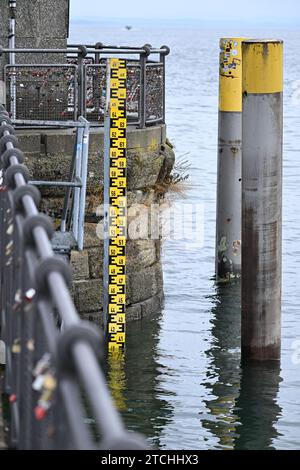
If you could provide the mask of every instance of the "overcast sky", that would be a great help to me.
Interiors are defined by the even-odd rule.
[[[149,18],[180,19],[187,18],[200,19],[211,22],[215,21],[219,22],[224,20],[224,27],[227,22],[239,21],[248,22],[253,25],[257,22],[275,23],[277,24],[289,22],[295,24],[300,24],[300,4],[299,0],[151,0],[147,1],[139,0],[70,0],[71,6],[71,18],[140,18],[144,19]]]

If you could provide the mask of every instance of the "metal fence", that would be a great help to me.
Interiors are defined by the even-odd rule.
[[[2,107],[0,111],[0,159],[1,163],[0,188],[0,280],[1,338],[6,345],[5,392],[9,395],[10,409],[10,446],[20,449],[145,449],[146,445],[142,438],[126,431],[114,406],[99,364],[101,360],[101,336],[90,324],[80,321],[69,292],[70,278],[70,268],[62,259],[54,256],[50,240],[53,233],[52,225],[48,218],[37,210],[40,195],[37,188],[27,183],[29,175],[27,167],[23,165],[24,155],[17,147],[18,142],[7,113]],[[92,431],[87,421],[87,416],[94,419],[94,427]]]
[[[18,64],[14,65],[6,65],[5,70],[8,110],[14,119],[33,120],[66,120],[77,119],[77,88],[78,76],[77,66],[70,64],[66,65],[50,64],[31,64],[27,65]],[[14,101],[14,109],[12,105]]]
[[[163,46],[159,49],[155,49],[148,45],[139,48],[129,47],[105,46],[99,43],[93,46],[83,46],[73,45],[65,50],[27,49],[14,49],[15,54],[21,53],[36,54],[61,54],[65,54],[67,64],[25,64],[9,65],[5,67],[6,99],[7,108],[13,119],[27,120],[26,119],[64,120],[77,119],[80,114],[88,119],[91,124],[98,125],[103,125],[104,110],[106,95],[106,67],[107,57],[121,57],[127,59],[127,110],[128,122],[141,128],[165,121],[165,58],[169,51],[168,46]],[[9,54],[12,49],[2,49],[2,54]]]

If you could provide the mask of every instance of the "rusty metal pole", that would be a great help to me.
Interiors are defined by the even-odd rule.
[[[221,281],[229,281],[234,278],[240,277],[241,267],[241,146],[242,124],[242,59],[241,48],[242,38],[222,38],[220,42],[220,64],[219,87],[219,120],[218,143],[218,170],[217,193],[216,240],[216,280]]]
[[[281,274],[282,202],[282,138],[283,128],[282,123],[283,59],[283,42],[275,40],[248,40],[242,43],[243,63],[243,98],[242,137],[243,145],[242,168],[242,337],[242,355],[243,359],[280,360],[281,326]]]

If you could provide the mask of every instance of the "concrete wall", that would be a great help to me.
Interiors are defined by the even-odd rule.
[[[17,0],[16,7],[16,38],[15,42],[16,48],[66,48],[69,31],[69,0]],[[16,54],[15,62],[20,64],[37,63],[65,63],[66,59],[65,54],[40,54]],[[9,16],[10,18],[9,4],[9,0],[0,0],[0,45],[8,48]],[[4,68],[9,62],[7,54],[4,54],[0,60],[0,103],[5,104],[6,100],[6,96],[4,76]]]
[[[69,0],[17,0],[16,13],[16,48],[65,48],[67,44],[67,40],[69,32]],[[63,56],[55,54],[34,54],[16,54],[16,63],[57,63],[64,59]],[[9,8],[9,4],[8,0],[0,0],[0,44],[4,47],[8,47]],[[2,67],[5,63],[5,58],[3,58]]]
[[[69,0],[17,0],[16,13],[16,47],[43,47],[52,48],[59,44],[64,48],[68,37],[69,27]],[[0,31],[0,41],[3,46],[8,46],[9,2],[8,0],[0,0],[0,10],[1,14]]]
[[[92,128],[90,137],[87,202],[86,206],[85,247],[83,252],[72,252],[71,257],[74,278],[73,287],[74,300],[81,315],[84,319],[92,320],[98,323],[102,321],[102,275],[103,243],[98,237],[96,231],[101,225],[102,218],[97,209],[103,202],[103,129]],[[147,207],[160,202],[157,190],[162,179],[167,178],[174,162],[174,152],[166,140],[166,130],[164,125],[141,130],[128,128],[128,220],[132,222],[139,218],[136,208],[141,204]],[[127,319],[139,319],[161,309],[163,298],[163,285],[161,261],[161,241],[147,239],[129,240],[127,244],[127,271],[128,275],[127,294]],[[66,180],[74,144],[74,135],[71,130],[59,131],[20,131],[17,132],[22,150],[25,152],[26,162],[34,179],[43,180]],[[62,210],[64,191],[54,188],[43,190],[42,210],[58,221]]]

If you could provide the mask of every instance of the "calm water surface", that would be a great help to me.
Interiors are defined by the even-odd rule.
[[[163,449],[300,449],[300,363],[294,353],[295,341],[300,340],[300,317],[299,308],[300,286],[300,90],[299,31],[203,30],[197,27],[155,26],[137,26],[128,32],[120,26],[72,25],[71,41],[140,45],[149,42],[157,46],[167,43],[173,51],[167,59],[167,121],[169,138],[175,144],[177,156],[187,153],[191,164],[190,188],[185,202],[204,203],[204,247],[189,247],[179,240],[166,242],[163,249],[165,292],[166,299],[164,311],[156,317],[128,325],[128,343],[124,371],[115,391],[128,428],[143,432],[151,443]],[[280,365],[259,365],[240,369],[240,300],[239,285],[219,288],[213,283],[217,147],[218,38],[223,36],[279,37],[285,40],[285,85],[283,255],[282,357]]]

